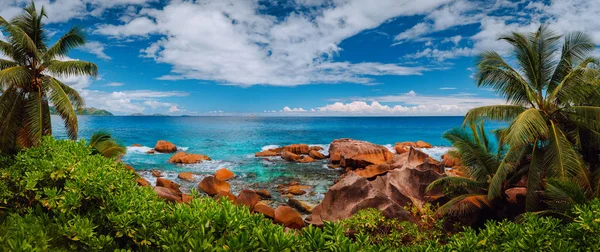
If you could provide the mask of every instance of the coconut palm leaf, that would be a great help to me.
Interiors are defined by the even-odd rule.
[[[23,119],[23,114],[22,112],[24,108],[24,97],[23,93],[12,88],[2,92],[0,96],[0,118],[3,118],[0,121],[0,151],[6,153],[14,151],[16,148],[17,135],[20,128],[19,126]]]
[[[79,28],[75,27],[65,34],[51,47],[48,50],[43,57],[45,61],[49,61],[58,57],[62,57],[67,56],[68,52],[72,49],[85,44],[85,38],[83,32]]]
[[[548,91],[552,92],[562,82],[572,69],[574,62],[583,61],[584,58],[591,54],[596,47],[592,40],[589,36],[582,32],[575,32],[565,36],[564,43],[562,49],[560,60],[549,83]]]
[[[18,63],[15,62],[10,60],[4,59],[0,59],[0,70],[2,70],[4,69],[18,66]]]
[[[488,152],[487,148],[480,142],[474,139],[473,135],[469,134],[469,131],[462,128],[455,128],[444,133],[443,137],[449,141],[455,149],[455,152],[464,166],[465,173],[479,181],[487,181],[496,168],[498,164],[493,154]]]
[[[113,139],[109,133],[102,131],[100,131],[93,134],[90,140],[89,146],[93,148],[95,152],[109,158],[117,158],[121,156],[126,154],[126,148]]]
[[[470,178],[461,177],[457,177],[447,176],[436,180],[427,186],[426,191],[429,191],[441,188],[450,189],[450,190],[463,189],[470,191],[479,192],[486,191],[488,183],[484,182],[477,181]]]
[[[35,145],[41,140],[44,134],[43,125],[44,120],[43,109],[43,97],[41,92],[32,92],[27,96],[25,103],[25,119],[24,117],[25,124],[24,124],[28,141],[31,141]]]
[[[466,194],[455,197],[445,204],[441,206],[436,210],[436,214],[443,216],[443,215],[458,216],[463,216],[475,213],[485,208],[489,208],[491,205],[488,200],[487,195],[483,194]]]
[[[501,196],[504,192],[506,181],[508,176],[523,166],[522,162],[523,156],[531,150],[528,146],[511,146],[511,147],[503,158],[498,167],[491,180],[490,181],[490,185],[488,189],[488,196],[489,200],[495,199]]]
[[[527,109],[523,107],[518,105],[493,105],[491,106],[485,106],[476,108],[469,110],[464,119],[463,126],[470,124],[474,124],[481,120],[509,121],[511,121]]]
[[[508,144],[513,145],[522,145],[530,143],[534,143],[538,139],[543,139],[548,137],[548,128],[546,120],[542,115],[539,110],[534,108],[530,108],[522,113],[517,117],[513,121],[509,127],[506,133],[505,139]]]
[[[97,66],[94,64],[89,62],[74,60],[76,61],[65,61],[51,60],[46,66],[46,70],[50,73],[55,76],[63,77],[67,77],[77,75],[82,75],[97,76]]]
[[[564,213],[568,213],[572,206],[579,204],[584,204],[589,198],[588,193],[583,190],[580,184],[575,181],[562,178],[564,179],[548,179],[545,194],[545,200],[544,200],[551,210],[558,212]]]
[[[31,70],[24,66],[16,66],[7,68],[0,71],[0,85],[6,89],[10,87],[22,87],[26,86],[30,83],[32,79]]]
[[[547,147],[547,152],[545,161],[545,165],[551,177],[577,177],[584,173],[584,167],[581,159],[578,153],[572,148],[572,144],[568,141],[563,131],[552,121],[550,121],[551,125],[549,133],[550,133],[549,143]]]
[[[51,77],[44,78],[46,84],[50,89],[50,100],[61,117],[63,119],[67,133],[70,139],[77,139],[78,124],[78,120],[75,111],[76,107],[73,106],[72,99],[64,88],[66,85],[62,84],[57,80]]]
[[[539,205],[539,200],[538,195],[540,191],[543,187],[542,180],[545,174],[544,164],[544,160],[545,154],[543,149],[538,145],[534,145],[533,150],[531,154],[531,161],[529,165],[527,179],[526,207],[526,211],[532,211],[536,210]]]

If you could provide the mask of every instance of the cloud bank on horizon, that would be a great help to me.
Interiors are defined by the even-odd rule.
[[[47,9],[51,31],[62,34],[68,25],[82,23],[87,25],[90,41],[81,51],[107,65],[100,80],[71,78],[64,81],[81,91],[89,105],[105,108],[119,114],[150,111],[177,114],[225,114],[223,110],[244,113],[246,92],[261,88],[267,92],[274,89],[273,99],[277,102],[248,108],[270,114],[448,115],[462,115],[471,108],[505,102],[486,90],[473,91],[474,85],[465,66],[480,52],[494,50],[509,57],[509,45],[496,39],[501,35],[511,31],[524,32],[533,31],[541,24],[548,24],[560,34],[582,29],[600,45],[600,1],[576,0],[535,1],[509,0],[472,1],[468,0],[300,0],[278,1],[238,0],[176,0],[168,1],[142,0],[40,0],[35,3]],[[178,83],[206,86],[217,94],[223,94],[233,85],[237,103],[224,110],[214,103],[198,104],[198,98],[184,90],[174,90]],[[111,63],[129,64],[133,61],[155,63],[161,70],[142,72],[146,80],[142,89],[133,89],[132,80],[117,74],[114,79],[108,76],[120,71]],[[10,0],[0,2],[0,15],[8,19],[17,15],[28,0]],[[452,76],[439,86],[420,85],[419,80],[445,75]],[[333,90],[332,83],[346,90],[313,98],[314,90]],[[127,58],[111,51],[127,47]],[[380,86],[379,91],[365,91],[364,86]],[[103,81],[102,88],[95,87],[94,83]],[[284,93],[289,99],[276,99]],[[257,103],[249,98],[246,103]]]

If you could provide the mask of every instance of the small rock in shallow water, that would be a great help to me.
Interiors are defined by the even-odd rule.
[[[230,179],[234,177],[235,175],[236,174],[230,171],[226,168],[221,168],[215,172],[215,176],[217,179],[225,181]]]
[[[152,176],[157,177],[163,177],[163,176],[162,172],[161,172],[157,170],[152,170],[151,172]]]
[[[178,178],[183,180],[190,181],[194,181],[192,172],[182,172],[178,174]]]
[[[318,160],[324,159],[327,157],[321,153],[315,150],[310,150],[309,155],[311,157]]]
[[[260,196],[265,199],[269,199],[272,198],[271,193],[267,190],[261,189],[263,190],[255,190],[256,193]]]
[[[156,144],[154,149],[158,152],[165,153],[172,153],[176,151],[177,151],[177,147],[173,144],[167,141],[162,140],[158,140]]]
[[[311,213],[312,209],[312,207],[307,204],[306,203],[299,200],[293,198],[289,198],[288,201],[288,205],[296,209],[301,212],[306,213]]]
[[[171,163],[187,164],[191,164],[198,163],[204,161],[208,161],[212,160],[208,156],[199,154],[190,154],[183,152],[179,152],[175,154],[169,159],[170,164]]]
[[[255,153],[255,157],[265,157],[278,156],[278,153],[273,151],[268,150],[264,150],[266,151],[263,151]]]

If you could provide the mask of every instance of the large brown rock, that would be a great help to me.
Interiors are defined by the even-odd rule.
[[[156,186],[159,187],[164,187],[170,189],[174,195],[176,195],[180,197],[182,193],[179,188],[180,188],[180,185],[170,180],[162,178],[157,178],[156,182]]]
[[[206,193],[211,196],[213,196],[220,192],[230,192],[230,184],[224,181],[216,179],[214,176],[208,176],[204,178],[203,178],[201,182],[198,184],[198,188]]]
[[[240,192],[235,201],[235,204],[248,206],[251,211],[253,210],[255,205],[258,203],[261,198],[255,191],[245,189]]]
[[[158,196],[168,202],[176,203],[180,203],[182,202],[181,195],[177,195],[173,193],[173,191],[169,188],[164,187],[160,186],[156,186],[154,189]]]
[[[308,145],[304,144],[293,144],[291,145],[285,146],[283,147],[283,151],[287,151],[298,155],[302,155],[309,154],[310,148]]]
[[[226,168],[221,168],[215,172],[215,176],[217,179],[225,181],[230,179],[236,176],[235,175],[235,174]]]
[[[412,215],[399,204],[392,200],[389,196],[378,190],[365,178],[357,175],[353,172],[349,172],[338,182],[329,189],[321,203],[312,210],[312,214],[307,219],[308,223],[320,226],[326,221],[337,221],[349,218],[361,210],[369,208],[375,208],[381,210],[386,217],[402,220],[412,221]]]
[[[273,219],[275,218],[275,209],[274,209],[267,205],[263,203],[259,202],[254,207],[254,212],[263,214],[264,216],[268,218]]]
[[[282,152],[281,153],[281,158],[285,160],[290,162],[294,162],[298,161],[302,159],[302,156],[296,154],[289,151],[284,151]]]
[[[340,180],[329,189],[321,203],[312,210],[312,215],[307,218],[307,222],[317,225],[322,225],[323,221],[333,221],[342,220],[350,217],[360,210],[368,208],[375,208],[381,210],[386,217],[412,221],[412,215],[403,208],[409,204],[420,207],[431,198],[440,196],[439,191],[426,192],[426,187],[435,180],[445,176],[442,165],[425,154],[415,149],[411,148],[409,152],[394,157],[392,162],[379,164],[377,169],[386,170],[383,174],[372,176],[360,175],[356,173],[368,173],[368,169],[349,172],[342,176]]]
[[[279,154],[277,152],[269,150],[265,150],[260,152],[255,153],[255,157],[265,157],[278,156]]]
[[[380,145],[373,144],[365,141],[354,140],[350,139],[338,139],[331,143],[329,148],[330,160],[332,164],[338,164],[343,168],[357,169],[358,168],[364,168],[370,165],[376,164],[376,165],[392,161],[394,154],[385,147]]]
[[[157,170],[152,170],[151,172],[152,176],[157,177],[163,177],[163,176],[162,172],[161,172]]]
[[[204,161],[208,161],[212,160],[208,156],[199,154],[190,154],[183,152],[178,152],[172,156],[169,160],[170,163],[188,164],[192,164]]]
[[[158,152],[165,153],[172,153],[177,151],[177,147],[173,144],[170,142],[162,140],[158,140],[156,144],[154,150]]]
[[[308,155],[314,159],[319,160],[326,159],[326,156],[319,152],[320,151],[314,150],[310,150],[308,154],[310,154]]]
[[[274,222],[278,224],[282,224],[286,227],[296,229],[300,229],[304,226],[304,222],[300,214],[292,208],[288,206],[280,206],[275,210],[274,217]]]

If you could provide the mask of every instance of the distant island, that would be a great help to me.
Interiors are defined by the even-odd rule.
[[[170,115],[160,114],[148,114],[138,113],[134,113],[129,115],[130,116],[168,116]]]
[[[107,110],[94,108],[92,107],[88,107],[90,108],[82,108],[75,110],[76,115],[96,116],[113,116],[113,114]],[[51,115],[57,115],[59,114],[54,107],[50,107],[50,111]]]

